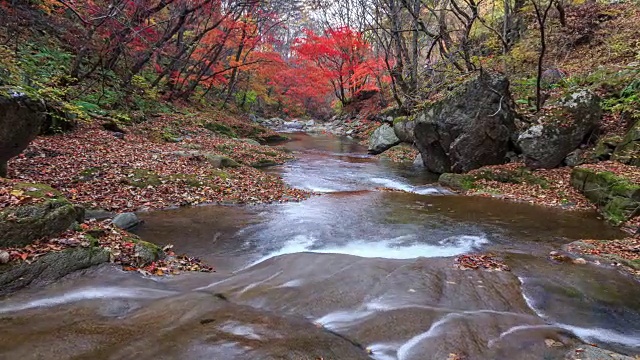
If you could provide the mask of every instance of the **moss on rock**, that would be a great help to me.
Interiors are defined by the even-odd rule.
[[[600,210],[605,217],[614,224],[618,225],[638,214],[640,207],[640,184],[634,183],[628,180],[623,177],[607,171],[597,171],[592,169],[580,167],[573,168],[571,179],[571,184],[585,195],[589,200],[598,205]]]
[[[208,122],[203,125],[206,129],[212,132],[223,135],[233,138],[237,138],[238,137],[235,131],[231,128],[230,127],[220,123],[216,122]]]
[[[83,209],[73,205],[56,190],[46,185],[38,184],[26,184],[22,183],[14,185],[14,190],[22,192],[22,195],[38,199],[23,205],[13,206],[0,211],[0,247],[25,246],[43,237],[57,236],[65,231],[75,222],[81,219],[84,215]]]
[[[634,124],[634,125],[626,134],[622,141],[618,144],[613,153],[612,159],[629,165],[640,166],[640,120]]]
[[[109,261],[109,252],[104,249],[96,247],[90,247],[88,248],[72,248],[59,252],[54,252],[43,256],[33,263],[29,263],[9,264],[0,266],[0,296],[5,295],[30,285],[43,285],[59,279],[73,272]]]

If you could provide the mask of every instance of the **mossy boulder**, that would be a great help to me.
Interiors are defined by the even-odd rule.
[[[612,156],[612,159],[629,165],[640,166],[640,121],[635,123],[615,149]]]
[[[587,135],[591,133],[601,119],[602,111],[600,104],[600,100],[597,95],[589,90],[583,89],[569,94],[542,111],[536,123],[520,135],[516,141],[525,158],[525,164],[531,169],[546,168],[554,168],[560,165],[569,153],[576,149],[583,141]]]
[[[462,191],[472,189],[474,180],[470,175],[450,173],[444,173],[439,176],[438,183],[443,186],[455,190]]]
[[[164,251],[158,246],[152,243],[141,240],[137,238],[132,238],[131,242],[135,243],[135,254],[139,259],[141,264],[149,264],[156,261],[163,259],[165,255]]]
[[[59,252],[54,252],[43,256],[33,263],[25,263],[0,265],[0,297],[30,285],[44,285],[57,280],[73,272],[110,261],[109,260],[109,251],[98,247],[90,247],[88,248],[72,248]]]
[[[482,72],[457,85],[444,98],[416,114],[414,132],[416,146],[422,155],[425,166],[429,171],[440,174],[449,172],[462,173],[488,165],[502,164],[508,160],[507,155],[512,141],[515,137],[515,121],[516,116],[507,78],[497,73]]]
[[[609,136],[600,139],[597,143],[593,153],[594,160],[602,161],[609,160],[613,154],[617,146],[622,142],[622,138],[618,136]]]
[[[239,141],[244,142],[251,145],[260,146],[260,143],[257,141],[253,139],[247,138],[241,138],[243,139],[239,139]]]
[[[46,117],[46,109],[44,103],[38,100],[33,100],[26,95],[15,90],[4,88],[0,88],[0,177],[7,177],[7,161],[11,158],[20,154],[36,137],[40,132]]]
[[[414,131],[415,126],[415,122],[407,117],[401,117],[394,119],[393,128],[395,134],[401,141],[405,143],[412,144],[415,142]]]
[[[222,155],[206,154],[204,156],[207,162],[215,168],[235,168],[240,167],[240,164],[234,160],[228,157]]]
[[[236,132],[230,127],[226,125],[216,122],[208,122],[203,125],[203,127],[210,131],[218,134],[227,136],[233,138],[237,138],[238,136]]]
[[[77,207],[72,204],[58,192],[49,186],[37,184],[16,184],[13,189],[22,196],[35,199],[20,206],[12,206],[0,211],[0,247],[24,246],[44,237],[56,236],[64,232],[76,221],[81,222],[84,216],[84,209]]]
[[[608,220],[617,225],[640,213],[640,184],[634,183],[622,177],[606,171],[597,171],[592,169],[580,167],[573,168],[571,176],[571,185],[582,192],[589,200],[598,205],[601,212]]]

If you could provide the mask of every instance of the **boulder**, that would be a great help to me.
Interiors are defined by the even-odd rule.
[[[541,79],[541,83],[543,87],[547,88],[551,86],[555,85],[561,82],[567,76],[562,70],[555,68],[551,68],[543,71]]]
[[[165,254],[162,249],[158,246],[154,244],[144,241],[135,239],[137,240],[132,241],[135,243],[135,248],[134,248],[136,256],[139,258],[141,265],[146,265],[164,258]]]
[[[442,173],[438,179],[438,183],[442,186],[455,190],[461,191],[469,189],[473,181],[473,179],[468,175],[452,173]]]
[[[7,207],[0,212],[0,247],[26,246],[41,238],[57,236],[69,229],[76,222],[83,222],[84,209],[74,206],[57,191],[45,185],[33,184],[17,184],[13,190],[26,199],[31,198],[32,200],[22,205]]]
[[[129,212],[127,213],[121,213],[114,217],[111,223],[115,226],[121,229],[126,230],[130,229],[136,226],[142,222],[140,220],[135,213]]]
[[[305,124],[299,121],[295,120],[293,121],[285,122],[283,123],[283,127],[286,129],[296,130],[300,130],[304,128]]]
[[[399,117],[394,120],[393,124],[393,128],[396,136],[404,143],[413,144],[415,140],[414,135],[415,122],[410,120],[406,117]]]
[[[401,141],[396,135],[393,128],[389,124],[384,124],[376,129],[370,137],[369,142],[368,152],[371,154],[379,154],[387,150],[392,147],[397,145],[401,143]]]
[[[598,205],[601,213],[611,222],[617,225],[622,223],[632,217],[640,214],[640,184],[634,183],[624,178],[607,171],[600,171],[585,167],[575,167],[572,172],[571,177],[571,185],[575,188],[583,193],[589,200]]]
[[[240,141],[253,145],[259,146],[260,144],[259,142],[253,139],[245,138],[241,138],[243,139],[237,139]]]
[[[568,154],[564,160],[564,164],[570,167],[574,167],[582,164],[585,162],[584,155],[584,151],[581,149],[577,149],[572,152]]]
[[[496,74],[482,72],[459,86],[445,98],[416,115],[414,133],[416,146],[422,155],[426,168],[430,171],[436,173],[454,172],[461,173],[487,165],[500,164],[506,162],[506,156],[515,133],[514,119],[516,115],[509,89],[509,83],[506,77]]]
[[[46,117],[46,111],[44,103],[40,101],[31,99],[24,94],[2,88],[0,88],[0,177],[6,177],[7,173],[7,161],[11,158],[20,154],[36,137],[40,132]]]
[[[209,162],[213,167],[218,168],[236,168],[241,165],[234,160],[228,157],[221,155],[206,154],[204,156],[207,162]]]
[[[14,265],[10,264],[0,266],[0,297],[30,285],[44,285],[57,280],[73,272],[96,265],[109,262],[110,255],[108,251],[102,248],[94,247],[87,248],[72,248],[59,252],[53,252],[40,257],[35,263],[30,263],[22,262]]]
[[[608,137],[602,138],[597,142],[594,152],[593,157],[594,160],[601,161],[610,160],[617,146],[622,142],[622,138],[618,136],[612,136]]]
[[[640,166],[640,122],[638,120],[626,134],[622,140],[617,146],[613,152],[612,159],[629,165]]]
[[[517,143],[525,158],[525,163],[530,169],[545,168],[554,168],[560,165],[567,155],[578,147],[593,130],[601,119],[602,110],[599,104],[600,100],[591,90],[580,90],[563,98],[543,111],[537,120],[537,123],[525,131],[518,137]]]

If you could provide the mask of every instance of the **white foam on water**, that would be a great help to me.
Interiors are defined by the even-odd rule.
[[[220,284],[230,281],[232,278],[230,277],[225,279],[224,279],[210,284],[205,286],[194,289],[194,291],[206,290],[214,287]]]
[[[586,343],[598,342],[607,343],[613,343],[629,347],[640,348],[640,333],[635,333],[630,335],[626,334],[623,334],[613,330],[601,328],[586,328],[564,324],[556,324],[556,326],[571,332]]]
[[[421,195],[450,194],[450,192],[436,187],[428,186],[413,186],[396,180],[385,178],[372,178],[368,179],[375,184],[381,185],[387,188],[413,193]]]
[[[289,288],[298,287],[304,284],[304,281],[301,279],[294,279],[296,280],[291,280],[284,283],[276,287],[281,288]]]
[[[493,339],[488,342],[488,347],[492,347],[496,342],[501,340],[505,337],[518,332],[530,330],[541,329],[557,329],[560,327],[553,325],[544,324],[542,325],[520,325],[512,327],[501,333],[497,338]]]
[[[395,355],[398,345],[386,344],[372,344],[366,347],[371,351],[371,357],[375,360],[397,360],[397,357]]]
[[[352,255],[367,258],[410,259],[421,257],[444,257],[453,256],[472,251],[489,242],[487,238],[480,236],[465,235],[450,237],[439,242],[441,246],[421,243],[406,243],[406,236],[374,242],[370,241],[353,241],[340,246],[317,244],[314,238],[303,235],[297,235],[280,249],[267,255],[247,267],[249,267],[271,258],[287,254],[306,252],[329,254],[341,254]]]
[[[153,299],[166,297],[177,293],[172,291],[168,291],[151,289],[145,289],[141,288],[137,289],[116,287],[106,287],[102,288],[87,288],[72,291],[63,295],[50,297],[21,303],[16,305],[11,305],[0,307],[0,313],[4,313],[20,311],[34,308],[49,307],[85,300],[102,299]]]
[[[378,184],[388,188],[411,192],[414,190],[414,187],[396,180],[385,178],[371,178],[370,181],[376,184]]]
[[[335,330],[347,327],[363,320],[374,313],[375,311],[358,310],[360,311],[339,311],[328,314],[314,321],[316,323],[320,324],[325,327],[329,329]]]
[[[524,284],[525,278],[518,276],[518,279],[520,283],[522,297],[527,305],[535,314],[544,319],[547,319],[547,316],[540,310],[536,308],[535,303],[531,297],[527,296],[527,295],[524,289]]]
[[[227,321],[218,328],[222,331],[234,335],[243,337],[249,339],[257,340],[261,340],[262,336],[255,331],[255,329],[248,325],[243,324],[235,321]]]
[[[441,333],[441,327],[446,323],[462,315],[455,313],[451,313],[446,315],[437,321],[433,323],[427,331],[412,338],[400,347],[397,352],[397,356],[398,360],[404,360],[409,359],[411,354],[414,347],[424,340],[438,335]]]
[[[284,272],[280,271],[276,273],[263,280],[250,284],[243,288],[239,293],[241,294],[247,291],[265,283],[269,281],[274,279],[279,276]]]
[[[337,192],[340,190],[328,188],[324,187],[309,185],[310,186],[306,186],[305,189],[316,193],[332,193]]]

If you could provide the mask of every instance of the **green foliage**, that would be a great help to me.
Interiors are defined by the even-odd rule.
[[[636,120],[640,120],[640,69],[636,66],[620,70],[604,68],[600,68],[589,74],[570,77],[565,80],[564,86],[569,88],[576,87],[586,87],[596,91],[601,95],[603,99],[601,104],[604,110],[609,112],[627,115]]]
[[[241,107],[242,106],[244,110],[245,109],[250,109],[253,105],[257,104],[258,95],[255,91],[251,90],[247,91],[240,91],[235,94],[235,99],[237,106]]]
[[[602,103],[604,109],[615,113],[628,114],[633,119],[640,120],[640,78],[634,80],[621,91],[617,97],[614,96],[604,100]]]

